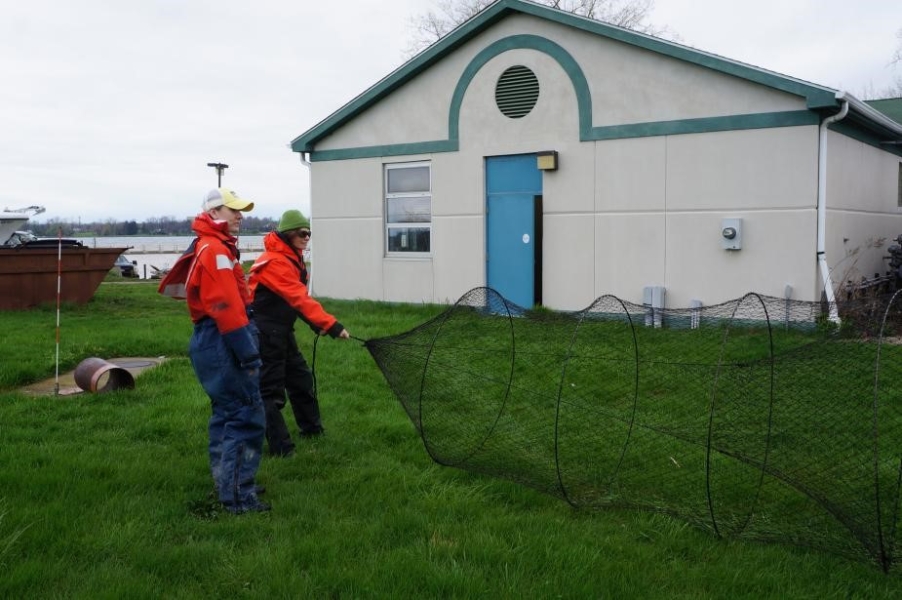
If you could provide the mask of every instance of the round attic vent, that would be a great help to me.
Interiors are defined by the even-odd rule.
[[[510,67],[504,71],[497,81],[495,92],[495,100],[500,111],[509,118],[520,118],[528,114],[536,104],[539,94],[539,83],[534,73],[529,68],[520,65]]]

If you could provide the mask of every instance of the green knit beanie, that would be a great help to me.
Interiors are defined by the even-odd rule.
[[[277,228],[280,233],[284,233],[293,230],[298,229],[303,227],[308,228],[310,227],[310,221],[298,210],[292,209],[284,212],[281,218]]]

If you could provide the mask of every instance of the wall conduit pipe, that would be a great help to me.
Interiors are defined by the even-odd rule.
[[[840,319],[836,302],[832,279],[826,258],[825,250],[826,242],[826,219],[828,126],[846,117],[849,110],[849,102],[844,99],[844,95],[841,91],[836,97],[843,102],[839,112],[826,118],[821,122],[819,132],[818,168],[817,211],[817,260],[823,283],[824,292],[829,306],[829,317],[832,323],[840,324]]]

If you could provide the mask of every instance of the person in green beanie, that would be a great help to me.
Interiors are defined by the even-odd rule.
[[[276,230],[264,237],[264,251],[251,267],[249,282],[255,321],[259,331],[261,359],[260,388],[265,408],[267,442],[270,455],[291,456],[295,447],[282,413],[287,397],[301,436],[313,436],[323,433],[319,404],[315,395],[313,375],[297,344],[294,332],[295,321],[300,318],[319,334],[348,340],[350,333],[307,292],[308,274],[303,255],[311,236],[310,221],[298,210],[291,209],[283,214]]]

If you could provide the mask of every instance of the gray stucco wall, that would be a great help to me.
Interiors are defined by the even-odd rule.
[[[544,174],[543,302],[554,309],[579,309],[606,292],[639,303],[645,285],[665,285],[668,306],[686,306],[693,298],[712,305],[753,291],[778,297],[791,284],[796,299],[817,300],[821,289],[816,266],[816,229],[818,126],[808,125],[580,141],[579,95],[566,68],[550,54],[533,48],[508,50],[491,58],[473,75],[460,102],[458,151],[313,162],[311,169],[313,218],[317,231],[314,260],[315,292],[323,296],[401,301],[451,302],[473,287],[485,284],[485,157],[558,150],[561,169]],[[449,107],[464,70],[484,48],[509,36],[532,34],[563,48],[581,67],[591,92],[593,127],[801,110],[805,102],[797,96],[527,16],[516,16],[481,34],[317,144],[317,152],[442,140],[449,134]],[[899,233],[896,178],[899,159],[841,135],[830,134],[828,260],[848,265],[849,247],[866,247],[870,236],[893,237]],[[433,184],[432,254],[427,257],[386,257],[384,247],[383,164],[416,160],[431,161]],[[504,117],[494,103],[494,88],[499,75],[510,65],[525,65],[536,73],[542,90],[534,110],[520,120]],[[742,217],[744,246],[740,252],[721,249],[721,220]],[[855,267],[878,268],[882,249],[867,247]]]

